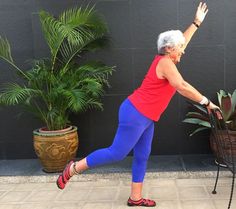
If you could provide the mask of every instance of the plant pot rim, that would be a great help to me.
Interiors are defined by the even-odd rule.
[[[48,130],[47,127],[42,127],[37,130],[41,133],[50,133],[48,134],[56,133],[60,133],[71,130],[73,128],[72,125],[67,125],[67,127],[63,129],[55,130]]]
[[[71,129],[63,131],[60,130],[60,132],[58,131],[50,131],[42,132],[38,131],[41,129],[39,128],[34,130],[33,133],[34,135],[43,136],[59,136],[63,135],[77,131],[77,127],[75,126],[71,126]]]

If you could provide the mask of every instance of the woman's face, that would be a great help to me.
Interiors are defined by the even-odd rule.
[[[176,64],[179,62],[180,62],[180,60],[182,56],[185,52],[184,51],[184,44],[180,44],[178,45],[174,48],[172,48],[170,49],[168,54],[172,61]]]

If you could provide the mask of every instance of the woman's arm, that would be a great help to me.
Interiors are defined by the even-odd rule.
[[[185,31],[184,34],[183,32],[186,41],[185,42],[184,50],[186,48],[193,35],[204,20],[205,17],[208,12],[207,6],[206,3],[204,3],[200,2],[196,12],[194,21],[191,24]]]
[[[171,60],[167,58],[164,58],[159,61],[159,62],[156,70],[162,73],[163,77],[167,79],[169,81],[170,85],[174,87],[181,95],[195,102],[199,103],[203,100],[204,96],[196,89],[190,84],[183,79],[176,66]],[[211,102],[210,103],[208,107],[209,107],[210,109],[219,108]],[[207,104],[208,103],[207,99],[204,103],[205,104]]]
[[[167,58],[164,58],[160,60],[157,67],[157,71],[162,72],[163,77],[167,79],[169,81],[170,85],[174,87],[181,95],[189,99],[199,103],[202,100],[203,96],[203,95],[188,83],[185,81],[179,72],[176,66],[171,60]]]

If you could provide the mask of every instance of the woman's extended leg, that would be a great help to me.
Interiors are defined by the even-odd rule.
[[[139,140],[143,133],[150,125],[150,124],[154,122],[144,116],[136,110],[129,100],[125,100],[122,104],[120,108],[119,115],[119,125],[113,142],[111,146],[107,148],[97,150],[92,153],[86,157],[87,167],[91,168],[97,166],[115,162],[124,159],[133,148]],[[79,164],[78,167],[79,169]]]
[[[119,161],[125,158],[135,145],[140,137],[143,131],[142,127],[127,125],[119,125],[117,132],[112,145],[111,146],[107,148],[99,149],[93,152],[86,157],[81,160],[76,162],[75,166],[74,168],[72,164],[70,167],[70,176],[72,176],[77,172],[79,173],[89,168],[95,167],[96,166],[103,165],[114,162]]]
[[[120,108],[119,115],[119,124],[116,135],[114,139],[113,143],[110,147],[102,149],[97,150],[92,153],[85,158],[80,161],[76,162],[76,164],[70,163],[68,166],[59,177],[57,183],[59,188],[63,189],[66,183],[69,179],[75,172],[74,171],[80,172],[88,168],[106,164],[118,161],[123,159],[130,152],[137,142],[146,128],[153,122],[144,116],[136,110],[129,100],[125,100],[122,104]]]

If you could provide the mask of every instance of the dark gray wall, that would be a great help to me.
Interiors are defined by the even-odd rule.
[[[83,156],[95,149],[111,145],[117,125],[117,118],[118,108],[123,99],[139,86],[156,52],[156,38],[159,33],[169,29],[179,29],[184,30],[192,21],[198,1],[190,0],[105,0],[97,1],[53,0],[0,0],[0,34],[7,37],[11,44],[14,58],[19,65],[27,69],[29,65],[26,60],[42,57],[48,55],[48,50],[42,36],[37,13],[41,9],[57,14],[66,8],[81,4],[85,5],[89,2],[96,3],[96,8],[104,15],[109,26],[113,44],[110,49],[94,54],[89,55],[88,58],[94,58],[104,60],[107,64],[117,66],[116,71],[111,78],[111,87],[104,98],[104,112],[94,111],[71,117],[73,124],[77,125],[79,130],[80,146],[77,156]],[[178,67],[184,78],[203,93],[212,99],[216,99],[215,92],[222,88],[232,92],[236,86],[236,61],[235,57],[236,39],[236,29],[235,25],[236,19],[236,2],[232,0],[213,0],[208,2],[209,12],[205,21],[195,35]],[[152,154],[186,154],[209,153],[208,133],[202,133],[189,140],[188,134],[193,128],[181,122],[188,109],[186,101],[183,97],[176,95],[171,102],[167,110],[156,125]],[[32,130],[41,126],[40,122],[27,113],[17,117],[23,111],[18,107],[0,107],[0,159],[27,158],[37,158],[33,151],[32,138]],[[1,71],[0,84],[16,79],[12,70],[1,61],[0,66]]]

